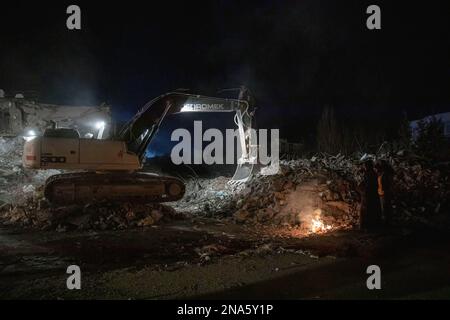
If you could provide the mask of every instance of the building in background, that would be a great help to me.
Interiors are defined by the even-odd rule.
[[[37,134],[41,133],[47,128],[57,127],[66,128],[72,128],[78,130],[81,137],[93,135],[96,136],[100,127],[103,127],[103,137],[108,137],[111,132],[111,111],[109,106],[67,106],[39,103],[17,95],[13,98],[5,98],[4,95],[0,99],[0,136],[13,136],[26,135],[26,131],[32,131]]]
[[[296,143],[288,142],[287,139],[279,139],[279,147],[280,159],[290,160],[299,158],[302,150],[303,145],[300,143]]]
[[[414,139],[416,139],[418,135],[419,125],[420,121],[428,122],[434,119],[439,120],[442,122],[444,131],[444,135],[448,138],[450,138],[450,112],[445,112],[447,113],[441,113],[427,116],[421,119],[416,120],[410,122],[410,126],[413,140]]]

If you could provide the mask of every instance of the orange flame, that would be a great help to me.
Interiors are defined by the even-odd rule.
[[[326,232],[332,229],[334,227],[331,225],[327,225],[322,221],[321,214],[321,209],[316,209],[314,212],[314,216],[311,220],[311,232],[314,233],[321,233]]]

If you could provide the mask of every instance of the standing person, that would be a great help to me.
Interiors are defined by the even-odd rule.
[[[393,175],[394,175],[392,167],[384,159],[376,163],[377,181],[378,187],[377,191],[379,196],[382,215],[384,220],[385,224],[389,226],[392,221],[392,195]]]
[[[363,230],[373,230],[377,228],[380,224],[381,220],[381,212],[380,203],[377,190],[377,174],[375,173],[372,160],[365,160],[363,168],[363,180],[360,185],[361,202],[360,219],[360,228]]]

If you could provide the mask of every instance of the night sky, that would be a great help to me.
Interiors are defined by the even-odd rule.
[[[280,128],[283,135],[294,139],[310,130],[324,105],[334,106],[339,116],[356,121],[360,118],[386,119],[399,116],[405,110],[412,119],[433,112],[450,110],[450,12],[443,2],[431,1],[416,3],[397,1],[322,1],[318,0],[286,1],[128,1],[124,2],[104,1],[77,2],[55,1],[16,1],[0,5],[0,87],[9,93],[25,90],[37,90],[41,101],[64,104],[97,104],[105,102],[113,106],[116,117],[126,119],[151,98],[177,88],[190,88],[193,92],[214,95],[216,89],[246,85],[253,91],[258,105],[258,125],[267,128]],[[77,3],[82,9],[82,31],[66,30],[66,6]],[[382,14],[382,29],[373,31],[366,29],[366,9],[369,4],[379,4]]]

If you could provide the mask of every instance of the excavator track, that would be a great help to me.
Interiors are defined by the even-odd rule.
[[[104,173],[86,172],[80,172],[78,173],[68,173],[55,175],[48,178],[45,184],[44,195],[51,203],[60,205],[81,204],[104,201],[123,202],[132,202],[147,203],[177,201],[182,198],[185,192],[185,186],[182,181],[176,178],[140,172],[127,173],[123,172],[108,172]]]

